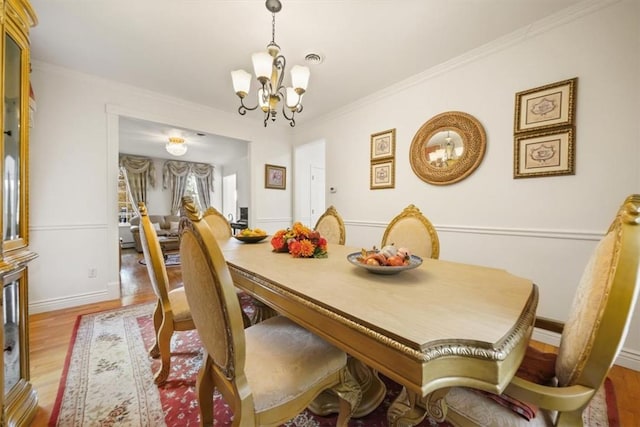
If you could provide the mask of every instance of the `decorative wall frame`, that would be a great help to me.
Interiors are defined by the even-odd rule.
[[[267,164],[265,164],[265,188],[275,189],[279,189],[286,190],[286,167]]]
[[[459,181],[467,177],[478,167],[482,160],[486,149],[486,135],[482,124],[474,117],[466,113],[457,111],[452,111],[438,114],[422,125],[415,135],[410,147],[410,163],[415,174],[425,182],[436,185],[448,185]],[[432,159],[434,153],[442,156],[438,159]]]
[[[516,93],[514,133],[518,134],[523,132],[536,131],[557,127],[571,126],[575,124],[575,113],[577,77]]]
[[[396,128],[377,133],[371,135],[371,161],[378,160],[395,156],[395,138]]]
[[[535,133],[515,135],[514,162],[514,178],[563,175],[575,175],[574,127],[566,127],[567,128],[549,130]]]
[[[395,187],[395,159],[391,158],[391,159],[382,160],[377,162],[372,162],[370,169],[370,190],[393,188]]]

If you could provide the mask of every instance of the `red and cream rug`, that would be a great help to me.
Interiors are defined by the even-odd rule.
[[[150,358],[146,352],[155,338],[151,318],[153,303],[126,307],[121,309],[80,316],[77,321],[49,426],[141,426],[157,427],[162,426],[199,426],[199,415],[195,389],[196,376],[202,360],[199,337],[196,331],[176,332],[172,340],[171,371],[167,382],[159,387],[153,383],[153,374],[158,366],[158,361]],[[386,427],[386,409],[400,391],[400,387],[391,381],[387,381],[388,390],[386,398],[376,410],[366,417],[349,421],[351,426]],[[615,425],[607,420],[607,400],[603,391],[593,399],[588,415],[587,426],[604,426]],[[320,417],[305,411],[285,425],[294,427],[316,427],[335,426],[336,416]],[[216,394],[215,413],[216,425],[221,426],[231,425],[232,414],[222,398]],[[613,409],[608,417],[613,421],[617,415],[614,400],[609,402]],[[425,420],[420,426],[448,426]]]

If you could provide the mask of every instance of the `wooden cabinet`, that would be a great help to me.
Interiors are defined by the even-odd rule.
[[[0,127],[2,138],[0,146],[0,164],[2,212],[0,216],[0,228],[3,234],[3,242],[0,252],[0,276],[3,286],[0,301],[3,313],[4,327],[0,329],[0,335],[4,349],[2,359],[4,369],[0,370],[0,380],[4,386],[0,399],[1,407],[0,426],[28,425],[37,411],[37,396],[29,381],[28,293],[28,263],[38,256],[29,249],[28,222],[29,113],[30,79],[29,28],[36,24],[36,15],[27,0],[0,0],[0,25],[2,29],[2,44],[0,64],[1,72],[0,96],[3,101],[3,107],[0,111]]]

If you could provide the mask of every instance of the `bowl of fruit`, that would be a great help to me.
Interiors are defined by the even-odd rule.
[[[352,253],[347,256],[347,260],[354,265],[366,269],[369,273],[391,275],[415,268],[421,265],[423,261],[421,257],[411,254],[409,250],[405,248],[397,248],[393,245],[388,245],[379,250],[374,247],[372,250],[363,249],[359,252]]]
[[[247,228],[242,230],[234,236],[236,239],[246,243],[256,243],[261,241],[265,239],[269,235],[263,230],[259,228],[250,229],[252,228]]]

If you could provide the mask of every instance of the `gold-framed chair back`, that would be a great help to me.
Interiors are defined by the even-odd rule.
[[[232,235],[232,230],[230,224],[224,216],[217,210],[213,207],[209,207],[204,211],[203,215],[203,219],[208,223],[217,239],[221,239],[221,240],[230,238]]]
[[[316,223],[314,229],[320,233],[327,241],[330,244],[335,244],[344,245],[346,241],[346,235],[345,226],[342,218],[334,206],[330,206],[321,216]]]
[[[410,204],[402,212],[392,219],[386,228],[382,239],[381,248],[392,243],[397,247],[403,247],[407,248],[414,254],[426,258],[438,259],[440,250],[438,234],[433,225],[414,204]]]
[[[449,410],[447,420],[458,426],[479,425],[524,425],[582,426],[584,411],[596,394],[600,393],[609,371],[620,351],[626,337],[640,289],[640,195],[634,194],[626,198],[606,234],[596,246],[584,270],[567,320],[564,324],[540,317],[536,319],[536,327],[562,334],[557,358],[553,353],[548,374],[531,369],[541,366],[542,357],[536,356],[538,361],[530,366],[522,365],[503,393],[510,398],[533,405],[539,409],[535,418],[530,421],[495,403],[495,395],[490,399],[480,394],[459,387],[451,389],[446,398]]]
[[[149,350],[149,354],[155,358],[159,357],[161,362],[154,378],[156,384],[163,384],[168,377],[170,370],[170,342],[174,331],[182,331],[195,329],[183,287],[172,289],[168,277],[163,253],[155,229],[150,220],[144,202],[139,202],[138,207],[140,215],[140,239],[146,265],[152,287],[158,299],[156,305],[153,316],[153,320],[156,337],[155,343]]]
[[[217,388],[234,413],[234,425],[258,425],[277,426],[294,417],[323,390],[332,389],[341,397],[341,406],[337,424],[345,427],[361,397],[360,388],[346,368],[346,354],[283,316],[276,316],[244,329],[240,306],[226,261],[210,226],[193,209],[183,209],[187,216],[182,218],[180,252],[183,259],[183,280],[195,323],[205,350],[204,359],[198,375],[197,392],[200,407],[201,425],[213,425],[213,392]]]

